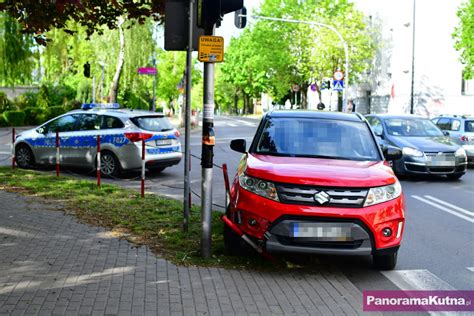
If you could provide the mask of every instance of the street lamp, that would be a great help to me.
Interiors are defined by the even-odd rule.
[[[346,82],[343,92],[343,109],[347,102],[347,91],[349,87],[349,60],[348,45],[340,33],[332,26],[324,23],[313,21],[307,21],[291,19],[277,18],[261,16],[253,15],[249,15],[251,17],[259,19],[275,21],[293,23],[297,23],[306,24],[314,26],[326,27],[335,33],[339,38],[344,47],[345,59],[345,71],[344,78]],[[243,16],[245,15],[240,15]]]
[[[416,0],[413,0],[413,16],[412,20],[413,22],[413,26],[412,33],[413,31],[412,38],[412,56],[411,83],[410,104],[410,114],[414,114],[414,78],[415,58],[415,17],[416,11],[415,13],[416,4]]]

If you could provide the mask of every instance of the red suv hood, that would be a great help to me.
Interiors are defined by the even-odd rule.
[[[379,161],[359,161],[328,159],[314,158],[286,157],[282,157],[254,154],[249,154],[246,159],[244,156],[241,167],[246,167],[246,174],[259,178],[275,182],[322,186],[361,187],[371,187],[387,185],[395,182],[396,178],[390,166],[383,162]]]

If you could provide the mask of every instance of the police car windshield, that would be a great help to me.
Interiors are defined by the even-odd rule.
[[[131,118],[131,120],[135,125],[144,130],[151,131],[158,131],[158,132],[171,130],[174,128],[167,118],[160,116],[143,116],[141,117],[135,117]]]

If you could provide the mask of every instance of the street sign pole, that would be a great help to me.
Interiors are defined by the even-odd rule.
[[[212,196],[213,148],[215,142],[213,126],[214,112],[214,62],[204,62],[204,92],[203,101],[204,105],[203,116],[202,143],[202,153],[201,157],[202,173],[201,194],[202,224],[201,251],[202,258],[209,258],[211,254],[211,228]],[[214,25],[210,25],[205,27],[205,35],[214,35]]]
[[[191,96],[192,74],[192,62],[193,40],[193,27],[194,23],[193,19],[194,5],[194,0],[189,0],[189,26],[187,54],[186,71],[185,114],[185,147],[184,170],[184,199],[183,230],[186,234],[188,232],[189,220],[191,201],[190,178],[190,134],[191,126],[190,122],[191,112]]]

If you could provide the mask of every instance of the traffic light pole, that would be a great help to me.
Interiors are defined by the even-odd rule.
[[[186,234],[188,231],[191,202],[190,175],[190,136],[191,126],[190,122],[191,114],[191,97],[192,75],[192,56],[193,46],[192,48],[193,40],[193,24],[194,0],[189,0],[189,9],[188,13],[189,23],[188,27],[189,32],[188,37],[188,43],[186,59],[186,76],[185,123],[185,157],[184,166],[184,199],[183,230]]]
[[[201,250],[201,256],[204,258],[209,258],[211,254],[211,226],[212,204],[212,188],[213,148],[215,144],[214,132],[213,128],[214,116],[214,63],[204,62],[204,92],[203,101],[204,105],[203,116],[202,141],[202,153],[201,157],[202,173],[201,193],[202,225]],[[214,35],[214,25],[205,28],[205,35]]]

